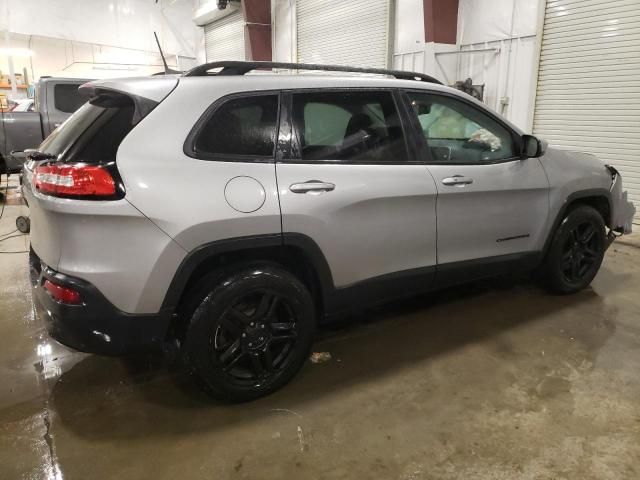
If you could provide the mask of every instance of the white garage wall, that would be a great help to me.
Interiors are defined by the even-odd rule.
[[[195,57],[202,43],[202,29],[194,25],[192,18],[195,4],[193,0],[160,0],[157,4],[151,0],[85,0],[81,1],[63,0],[0,0],[0,30],[8,32],[7,39],[0,35],[0,46],[15,48],[27,48],[33,52],[32,58],[14,57],[15,72],[20,73],[25,66],[32,77],[37,78],[41,75],[87,76],[96,78],[153,73],[159,71],[158,66],[160,62],[153,34],[156,30],[170,64],[187,69],[196,63]],[[0,56],[0,70],[8,73],[8,59]]]
[[[531,35],[536,35],[538,22],[538,0],[459,0],[458,31],[458,41],[461,45],[477,43]]]
[[[391,29],[390,20],[392,15],[391,0],[352,0],[348,2],[336,2],[332,0],[297,0],[297,60],[302,63],[334,64],[360,67],[387,68],[389,63],[389,46],[391,42],[390,33]]]
[[[325,35],[315,36],[318,46],[318,54],[317,59],[309,47],[309,33],[319,26],[310,21],[310,16],[306,15],[302,24],[306,29],[303,33],[305,38],[298,38],[298,29],[301,24],[295,24],[301,18],[297,0],[271,0],[272,16],[272,49],[274,61],[285,62],[301,62],[306,60],[298,57],[299,53],[298,49],[302,47],[307,63],[345,63],[342,59],[349,58],[349,53],[362,48],[363,39],[353,41],[357,43],[343,42],[344,52],[336,48],[336,42],[333,37],[329,38]],[[318,9],[318,15],[327,15],[316,20],[326,19],[328,23],[334,23],[329,15],[353,14],[355,10],[363,13],[357,19],[366,18],[372,12],[347,3],[337,3],[327,2],[328,8]],[[368,54],[357,58],[363,58],[362,62],[352,61],[346,63],[377,66],[374,61]],[[307,12],[313,11],[313,6],[309,9],[310,2],[306,2]],[[326,30],[320,29],[321,34]],[[378,59],[377,63],[384,63]],[[372,10],[379,11],[378,7]],[[327,55],[322,55],[323,50]]]
[[[485,84],[485,103],[506,116],[517,125],[527,131],[531,130],[530,120],[533,109],[533,92],[535,88],[535,70],[538,41],[537,37],[539,0],[460,0],[458,23],[458,42],[462,51],[494,49],[485,53],[460,54],[457,59],[456,76],[461,80],[471,76],[475,84]]]
[[[473,79],[474,84],[485,84],[484,102],[492,108],[504,115],[521,128],[525,130],[530,130],[530,117],[533,106],[533,97],[532,92],[535,88],[534,68],[537,49],[537,38],[533,36],[510,39],[466,45],[461,45],[461,50],[466,51],[489,49],[486,53],[464,54],[459,55],[457,68],[458,79],[462,80],[469,77]]]
[[[443,44],[430,42],[419,45],[412,51],[395,51],[393,55],[393,68],[401,70],[420,72],[433,76],[445,84],[450,85],[457,79],[457,58],[450,54],[458,49],[455,45]]]
[[[395,18],[394,39],[393,45],[394,49],[394,53],[409,52],[421,49],[425,38],[423,0],[395,0]]]
[[[282,62],[296,62],[296,31],[295,27],[296,11],[296,4],[295,0],[271,0],[272,14],[272,55],[273,61]]]
[[[13,60],[15,73],[23,73],[25,68],[30,82],[44,75],[64,77],[85,78],[110,78],[126,76],[147,75],[163,71],[162,61],[157,49],[153,51],[137,50],[118,47],[112,47],[32,35],[10,34],[10,47],[34,52],[31,57],[21,56],[14,56]],[[166,55],[168,65],[174,69],[184,69],[194,66],[194,59],[182,56]],[[0,60],[0,71],[8,73],[8,57],[2,56]]]
[[[195,47],[199,31],[192,22],[194,4],[193,0],[161,0],[157,4],[152,0],[0,0],[4,5],[4,12],[0,16],[0,29],[16,33],[41,36],[90,43],[146,50],[155,50],[153,31],[157,32],[165,49],[172,53],[195,57]]]
[[[205,39],[206,61],[209,62],[225,60],[246,60],[245,47],[245,29],[246,23],[240,10],[231,8],[229,5],[226,10],[231,13],[204,26],[205,32]]]

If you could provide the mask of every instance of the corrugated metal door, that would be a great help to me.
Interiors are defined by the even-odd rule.
[[[554,146],[595,154],[605,162],[614,165],[621,173],[630,197],[640,211],[640,0],[548,0],[546,5],[533,128],[534,134],[546,139]],[[640,214],[634,220],[640,224]]]
[[[205,26],[205,46],[206,58],[208,62],[224,60],[245,60],[244,35],[244,21],[242,12],[239,10],[219,20],[213,22]]]
[[[322,63],[364,67],[387,68],[389,54],[389,28],[390,0],[354,0],[338,2],[333,0],[298,0],[296,4],[297,12],[297,51],[298,63]]]

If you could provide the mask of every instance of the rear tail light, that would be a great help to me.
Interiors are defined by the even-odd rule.
[[[59,285],[47,279],[44,283],[43,286],[55,300],[61,303],[72,305],[78,305],[82,303],[81,297],[79,292],[70,288]]]
[[[68,197],[101,198],[115,197],[117,193],[117,186],[114,178],[107,167],[82,164],[67,164],[63,163],[35,167],[34,186],[40,192],[51,196]]]

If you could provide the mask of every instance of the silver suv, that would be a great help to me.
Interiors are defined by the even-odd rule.
[[[183,75],[96,81],[80,87],[91,99],[30,154],[24,173],[24,192],[31,209],[32,275],[36,302],[53,338],[78,350],[115,355],[172,342],[179,345],[187,366],[212,395],[241,402],[270,393],[289,381],[307,358],[317,323],[349,310],[476,279],[519,270],[537,270],[550,291],[570,294],[586,287],[596,275],[607,247],[615,235],[630,232],[634,208],[626,199],[618,172],[590,155],[551,149],[469,96],[422,74],[309,65],[224,62],[200,66]],[[270,67],[358,72],[338,75],[266,74]],[[259,68],[262,74],[244,75]]]

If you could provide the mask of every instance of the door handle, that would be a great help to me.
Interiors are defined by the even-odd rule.
[[[452,177],[448,177],[441,180],[444,185],[451,186],[463,187],[466,185],[473,183],[473,178],[465,177],[461,175],[455,175]]]
[[[289,188],[291,192],[296,193],[323,192],[331,191],[335,189],[335,184],[316,180],[311,180],[306,182],[300,183],[296,183],[292,184]]]

